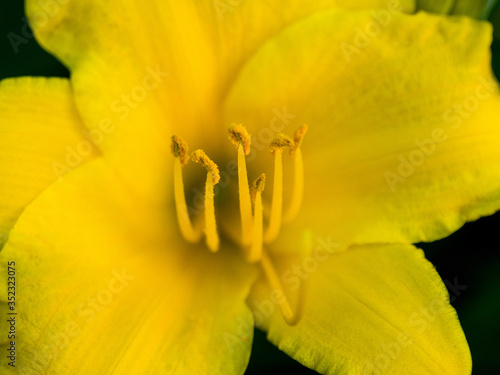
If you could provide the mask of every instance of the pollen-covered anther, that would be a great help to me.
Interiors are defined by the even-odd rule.
[[[294,141],[289,137],[282,133],[278,133],[272,141],[270,145],[270,152],[275,155],[276,150],[281,150],[286,147],[288,147],[293,148],[295,145]]]
[[[293,147],[290,148],[290,154],[292,157],[295,156],[296,152],[300,147],[302,143],[303,138],[308,129],[308,127],[305,123],[304,125],[300,126],[296,131],[293,139],[294,143]]]
[[[174,135],[171,138],[172,141],[171,146],[171,150],[173,154],[175,157],[180,159],[181,165],[182,166],[186,165],[189,160],[188,149],[188,145],[180,136]]]
[[[237,148],[240,146],[242,146],[245,155],[248,155],[250,153],[251,143],[251,136],[248,132],[245,126],[241,124],[236,124],[232,123],[228,130],[229,134],[229,138],[235,147]]]
[[[263,191],[265,187],[266,175],[263,173],[253,182],[252,187],[252,199],[255,203],[255,201],[257,194],[261,194]]]
[[[214,186],[220,181],[219,167],[201,150],[196,150],[191,157],[193,161],[202,165],[207,171],[207,176],[205,188],[205,224],[206,244],[212,252],[218,251],[220,242],[217,230],[215,215],[214,192]]]
[[[192,153],[191,158],[194,162],[201,164],[207,171],[207,172],[212,174],[213,180],[213,184],[216,185],[220,180],[220,175],[218,166],[209,158],[203,150],[199,149]]]

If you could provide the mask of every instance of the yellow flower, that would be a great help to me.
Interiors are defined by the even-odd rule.
[[[450,18],[414,12],[413,1],[289,1],[286,6],[265,1],[144,1],[31,0],[26,7],[38,41],[71,69],[71,80],[36,78],[8,79],[0,84],[0,229],[4,246],[0,256],[5,275],[14,268],[16,283],[15,299],[2,288],[2,332],[8,312],[16,313],[11,340],[2,335],[2,353],[14,353],[1,370],[26,374],[222,374],[243,373],[249,360],[254,324],[268,332],[269,340],[299,362],[322,373],[355,374],[371,373],[470,374],[471,355],[455,312],[449,304],[447,291],[433,267],[411,243],[441,239],[467,222],[497,211],[500,204],[500,97],[490,67],[491,26],[464,17]],[[253,203],[249,184],[255,180]],[[203,150],[189,155],[186,148]]]

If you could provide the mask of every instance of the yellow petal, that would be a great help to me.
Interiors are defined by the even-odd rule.
[[[339,254],[329,254],[329,249],[319,244],[311,256],[302,260],[285,264],[281,262],[279,271],[284,285],[292,291],[308,283],[305,307],[301,321],[295,326],[290,327],[285,323],[275,303],[276,298],[262,282],[253,289],[249,304],[254,310],[256,324],[267,331],[269,340],[289,355],[306,366],[324,374],[454,374],[471,374],[471,359],[469,349],[455,312],[448,302],[448,293],[435,269],[424,257],[423,252],[409,245],[363,245]],[[458,279],[452,282],[457,292],[456,299],[463,287]]]
[[[197,144],[210,154],[226,141],[223,129],[228,125],[220,123],[220,104],[232,81],[246,61],[266,39],[274,35],[285,26],[316,12],[336,6],[338,2],[293,0],[284,7],[264,0],[252,1],[207,0],[203,1],[157,1],[146,4],[142,1],[108,2],[81,0],[55,2],[51,0],[32,0],[27,3],[28,15],[36,36],[42,45],[62,60],[70,69],[77,102],[87,128],[98,129],[102,126],[113,129],[100,146],[105,156],[137,191],[152,199],[159,198],[170,184],[163,171],[170,169],[169,140],[172,133],[181,133],[189,144]],[[340,6],[351,8],[374,8],[387,6],[383,0],[342,0]],[[396,2],[402,11],[414,10],[414,0]],[[222,135],[205,147],[206,134],[215,134],[214,129]]]
[[[98,154],[97,148],[89,142],[73,101],[69,83],[66,79],[23,78],[3,80],[0,85],[0,248],[7,238],[9,231],[25,207],[44,189],[54,181]]]
[[[105,162],[98,157],[46,190],[23,213],[0,255],[3,276],[7,274],[7,261],[15,262],[17,293],[16,367],[21,373],[80,374],[194,374],[209,373],[214,374],[243,373],[248,361],[252,339],[252,327],[240,327],[239,320],[246,321],[251,314],[245,304],[252,279],[250,270],[232,253],[223,248],[218,254],[211,254],[204,247],[188,246],[180,241],[177,229],[158,212],[146,211],[130,190]],[[3,278],[1,313],[6,316],[6,277]],[[9,347],[3,334],[1,350],[4,354]],[[10,374],[8,365],[2,360],[2,373]],[[7,332],[6,319],[2,319],[1,330]]]
[[[448,18],[421,13],[413,16],[398,14],[386,15],[387,26],[381,27],[382,18],[366,12],[350,13],[333,11],[306,20],[291,27],[263,48],[246,67],[227,102],[225,118],[246,124],[250,132],[263,143],[273,131],[291,134],[303,123],[309,124],[309,130],[302,144],[305,174],[305,195],[300,216],[280,238],[284,241],[275,247],[287,250],[296,247],[296,234],[309,227],[322,236],[331,235],[337,242],[350,243],[431,241],[448,235],[466,222],[494,213],[500,206],[500,102],[497,83],[490,68],[491,25],[461,17]],[[256,156],[256,169],[269,175],[269,156],[261,152]],[[284,191],[291,194],[293,173],[288,173],[289,182]],[[358,45],[367,37],[363,49]]]

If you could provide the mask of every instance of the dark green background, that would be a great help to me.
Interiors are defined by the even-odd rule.
[[[467,289],[452,303],[457,311],[471,349],[475,375],[500,374],[500,239],[497,235],[500,231],[500,214],[495,215],[466,225],[460,230],[446,239],[429,244],[417,244],[426,251],[427,257],[436,267],[442,278],[451,281],[458,277],[459,284],[467,285]],[[0,6],[0,78],[29,75],[42,76],[69,76],[69,72],[56,60],[41,49],[33,38],[25,38],[27,43],[19,45],[17,54],[6,36],[11,32],[23,37],[22,29],[25,24],[22,2],[17,3],[4,1]],[[311,374],[315,373],[301,366],[267,342],[264,332],[256,331],[251,359],[247,374],[272,374],[276,373],[299,374]],[[495,33],[496,38],[492,46],[493,58],[493,66],[498,77],[500,77],[500,7],[497,7],[489,19],[496,24]]]

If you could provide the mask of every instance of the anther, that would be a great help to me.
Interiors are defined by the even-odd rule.
[[[302,202],[304,191],[304,170],[302,154],[300,147],[304,136],[308,129],[307,125],[302,125],[296,132],[294,138],[294,146],[290,150],[290,154],[294,160],[294,186],[290,205],[284,217],[284,221],[288,222],[294,219],[297,215],[300,209]]]
[[[191,157],[193,161],[202,165],[207,171],[207,173],[211,174],[213,178],[213,182],[215,186],[220,180],[220,175],[218,167],[205,153],[203,150],[199,149],[195,151],[194,151]]]
[[[252,185],[252,198],[254,202],[255,202],[257,195],[262,193],[265,187],[266,176],[263,172],[254,182]]]
[[[176,158],[179,158],[181,165],[182,166],[186,165],[189,159],[187,143],[180,137],[174,134],[171,138],[172,142],[171,146],[171,150],[173,154]]]
[[[201,236],[201,231],[195,230],[190,220],[185,199],[182,172],[182,168],[189,160],[187,143],[179,136],[174,135],[172,138],[171,150],[175,158],[174,163],[174,196],[176,207],[177,218],[182,236],[190,243],[194,243],[198,242]]]
[[[297,129],[294,136],[294,145],[290,150],[290,154],[291,156],[295,156],[296,152],[300,150],[300,147],[304,136],[308,129],[308,125],[304,124]]]
[[[255,262],[261,259],[262,254],[263,238],[263,216],[262,193],[264,189],[265,185],[265,181],[266,177],[265,174],[261,174],[261,176],[255,180],[252,186],[252,196],[254,203],[254,211],[253,234],[253,238],[252,242],[251,247],[247,256],[247,260],[250,262]]]
[[[205,227],[206,241],[207,245],[212,252],[218,251],[219,245],[219,237],[217,231],[215,216],[214,193],[214,186],[219,182],[220,178],[219,170],[216,164],[201,150],[196,150],[191,157],[193,161],[202,165],[207,171],[207,176],[205,190]]]
[[[269,226],[264,237],[264,242],[269,243],[275,240],[278,236],[281,225],[282,212],[283,194],[283,176],[282,155],[284,147],[294,147],[294,141],[286,135],[279,133],[273,140],[271,143],[270,150],[272,154],[274,154],[275,159],[274,176],[273,193]]]
[[[280,133],[276,135],[276,136],[272,141],[270,147],[270,152],[274,155],[277,150],[282,151],[283,148],[288,147],[293,148],[294,146],[294,141],[289,137],[282,133]]]
[[[229,138],[238,150],[238,170],[239,198],[241,222],[242,234],[242,245],[247,246],[251,244],[252,238],[252,214],[250,194],[245,157],[250,153],[251,141],[251,136],[243,125],[239,124],[232,124],[228,130],[230,135]]]
[[[230,135],[230,139],[235,147],[242,146],[246,156],[250,153],[251,141],[251,136],[246,129],[242,124],[236,124],[232,123],[228,130]]]

